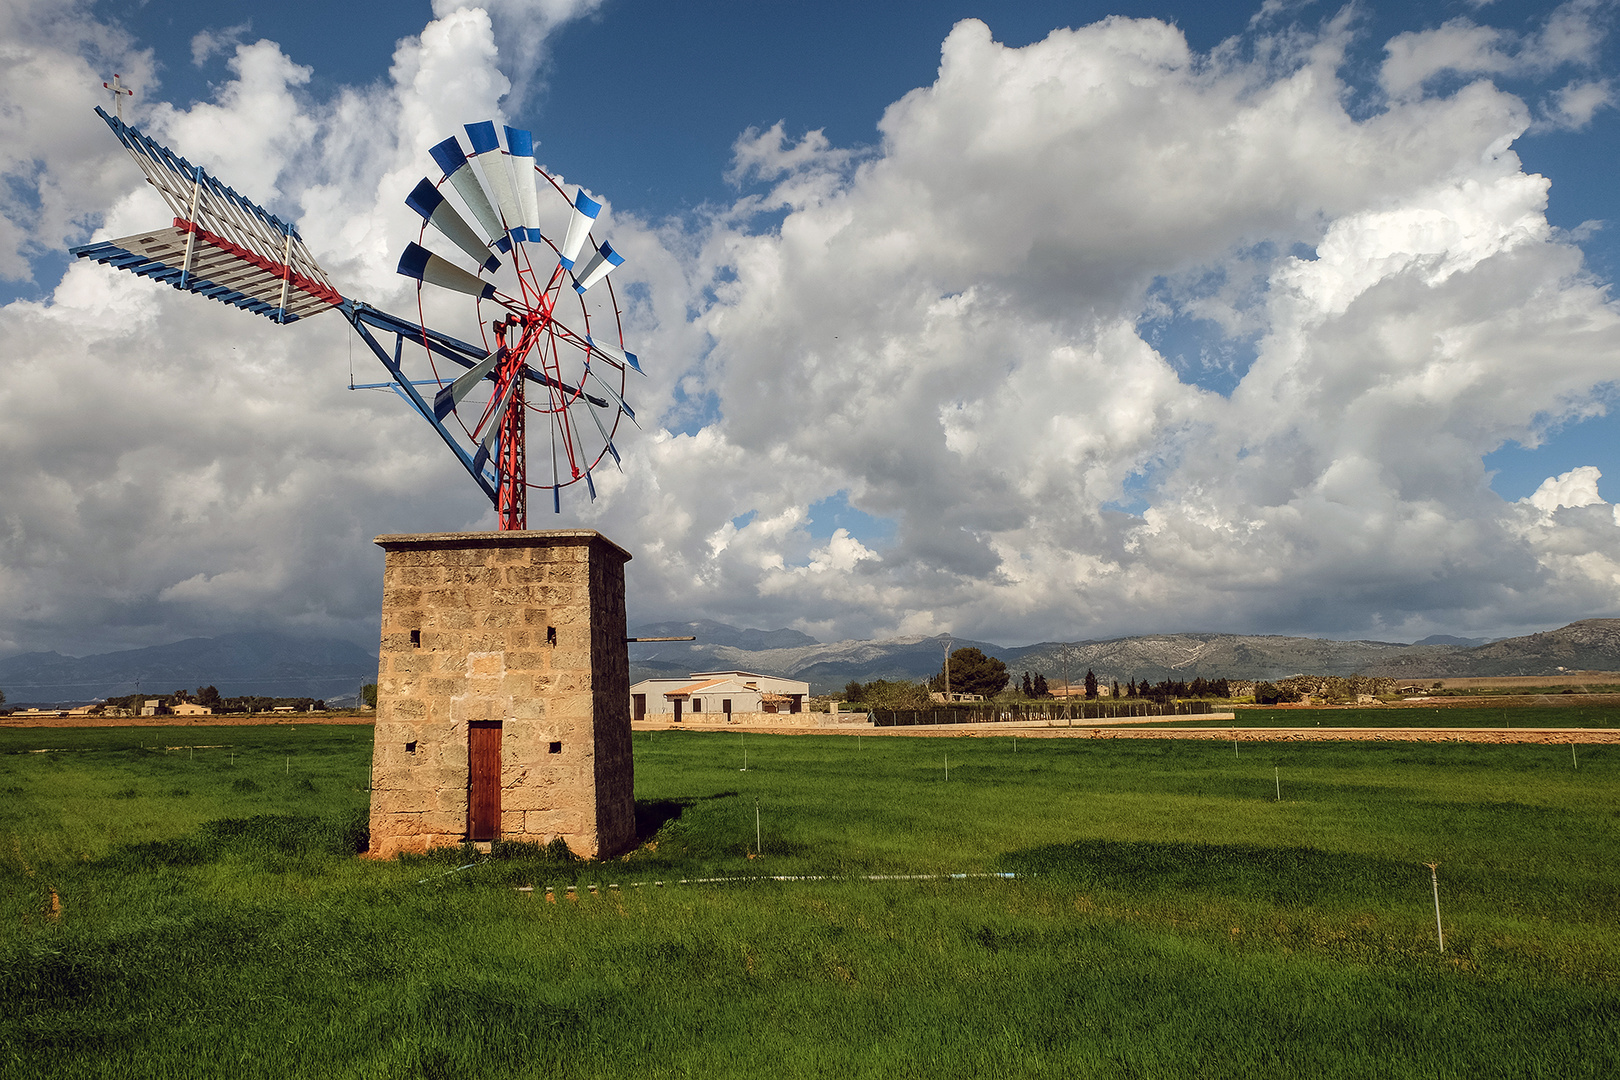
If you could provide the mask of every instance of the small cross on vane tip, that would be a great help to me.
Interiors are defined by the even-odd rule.
[[[115,110],[118,120],[122,122],[122,104],[125,96],[133,97],[133,90],[122,85],[120,75],[115,73],[112,83],[104,82],[103,86],[110,91],[114,98]]]

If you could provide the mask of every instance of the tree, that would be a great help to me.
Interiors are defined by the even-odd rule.
[[[1093,670],[1088,669],[1084,681],[1086,699],[1090,700],[1098,698],[1099,694],[1098,690],[1099,686],[1098,680]]]
[[[851,680],[846,685],[843,692],[845,701],[850,702],[859,702],[864,701],[865,689],[859,681]]]
[[[1255,700],[1257,704],[1266,705],[1273,705],[1298,701],[1300,696],[1298,692],[1267,682],[1261,682],[1255,686]]]
[[[1120,696],[1120,685],[1116,677],[1112,682],[1111,696],[1113,700],[1119,700]]]
[[[200,705],[216,710],[222,706],[223,702],[220,693],[214,685],[199,687],[196,692],[196,702]]]
[[[873,709],[892,710],[925,709],[931,704],[927,689],[920,684],[903,681],[878,680],[864,685],[862,697],[864,703]]]
[[[1021,691],[1026,698],[1032,698],[1036,696],[1036,692],[1032,683],[1030,674],[1027,670],[1022,676]]]
[[[0,691],[0,705],[4,705],[6,699],[3,691]]]
[[[1036,673],[1034,681],[1034,696],[1038,698],[1048,698],[1052,696],[1046,679],[1042,673]]]
[[[990,697],[1002,690],[1009,683],[1010,675],[1004,662],[986,655],[977,647],[965,647],[950,653],[950,692],[976,694]],[[929,689],[940,691],[945,690],[943,669],[929,683]]]
[[[376,683],[366,684],[362,687],[362,700],[367,707],[375,708],[377,703],[378,687]]]

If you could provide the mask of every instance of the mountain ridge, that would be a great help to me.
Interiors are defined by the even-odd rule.
[[[1006,663],[1015,676],[1026,670],[1062,680],[1066,655],[1069,679],[1078,683],[1089,668],[1102,680],[1189,681],[1195,677],[1267,680],[1297,675],[1376,675],[1410,679],[1494,675],[1551,675],[1563,670],[1620,670],[1620,619],[1588,619],[1537,634],[1470,645],[1428,639],[1418,643],[1216,633],[1162,634],[1009,647],[963,638],[951,638],[952,649],[973,646]],[[753,651],[703,642],[699,641],[652,655],[632,653],[632,680],[656,676],[683,676],[692,671],[735,668],[808,681],[816,694],[839,690],[849,680],[896,679],[917,680],[935,675],[942,666],[945,635],[915,636],[876,641],[856,640]]]
[[[271,632],[248,631],[208,638],[191,638],[162,645],[79,657],[64,656],[53,651],[17,654],[0,661],[0,690],[5,693],[8,707],[93,701],[140,691],[154,695],[214,684],[224,696],[260,695],[264,696],[332,698],[355,695],[361,684],[377,680],[377,656],[343,639],[297,637]]]
[[[694,671],[735,669],[806,680],[816,694],[838,691],[849,681],[928,679],[940,670],[947,640],[952,648],[975,647],[1007,664],[1015,679],[1026,670],[1054,680],[1079,682],[1089,668],[1103,681],[1189,681],[1195,677],[1272,680],[1297,674],[1386,676],[1404,680],[1495,675],[1552,675],[1567,671],[1620,671],[1620,619],[1585,619],[1548,631],[1469,646],[1429,638],[1417,643],[1212,633],[1163,634],[1007,647],[973,639],[915,635],[883,640],[851,639],[826,644],[798,631],[740,628],[711,620],[649,623],[634,628],[633,636],[697,636],[694,642],[631,643],[631,681],[652,677],[683,677]],[[11,706],[85,702],[140,691],[156,694],[213,684],[224,694],[345,699],[376,677],[377,657],[349,641],[260,632],[244,632],[80,658],[42,650],[0,659],[0,687]]]

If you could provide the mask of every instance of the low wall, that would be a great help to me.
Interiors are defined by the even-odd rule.
[[[675,726],[696,728],[755,727],[812,728],[820,727],[872,726],[866,713],[815,713],[811,712],[791,713],[741,712],[724,713],[705,712],[694,714],[683,714],[680,725],[674,725],[672,714],[648,714],[642,722],[660,722]]]

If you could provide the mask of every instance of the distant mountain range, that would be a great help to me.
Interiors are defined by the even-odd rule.
[[[1297,674],[1336,675],[1367,674],[1409,679],[1501,675],[1552,675],[1564,670],[1620,671],[1620,619],[1588,619],[1548,632],[1494,641],[1435,636],[1413,644],[1258,635],[1174,634],[1005,648],[988,642],[939,636],[825,643],[797,631],[744,629],[713,621],[646,624],[631,630],[636,637],[696,636],[697,641],[630,644],[632,682],[651,677],[682,677],[694,671],[736,669],[806,680],[815,694],[840,690],[849,680],[925,679],[939,672],[947,639],[953,649],[972,646],[1004,661],[1016,676],[1024,671],[1079,682],[1089,668],[1105,681],[1211,678],[1275,679]],[[266,633],[240,633],[78,658],[47,651],[0,659],[0,685],[9,706],[81,703],[142,691],[154,695],[214,684],[224,696],[256,695],[352,701],[361,684],[376,681],[377,656],[347,641]]]
[[[213,685],[225,696],[310,697],[353,701],[362,684],[377,681],[377,656],[348,641],[251,632],[185,640],[160,646],[74,658],[54,652],[27,653],[0,660],[0,689],[6,696],[7,706],[82,703],[139,692],[155,695]]]
[[[1495,641],[1435,636],[1413,644],[1372,641],[1348,641],[1269,635],[1195,634],[1152,635],[1068,644],[1049,642],[1013,648],[962,638],[950,639],[952,649],[973,646],[1007,663],[1015,675],[1027,670],[1062,679],[1066,672],[1077,683],[1089,668],[1101,679],[1122,681],[1206,678],[1275,679],[1298,674],[1341,675],[1368,674],[1410,679],[1494,675],[1552,675],[1563,669],[1620,671],[1620,619],[1590,619],[1544,633]],[[816,694],[839,690],[850,680],[896,679],[919,680],[940,672],[946,638],[939,636],[823,644],[796,632],[743,630],[715,622],[653,624],[635,629],[632,636],[696,635],[697,642],[631,645],[632,679],[683,676],[693,671],[735,669],[807,680]]]

